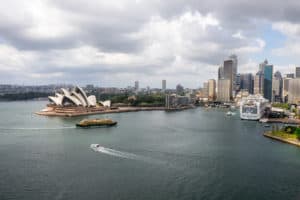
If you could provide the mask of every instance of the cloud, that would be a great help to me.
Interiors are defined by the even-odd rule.
[[[216,0],[189,0],[185,1],[177,0],[169,1],[121,0],[100,1],[66,0],[41,0],[23,1],[11,0],[2,4],[0,8],[0,70],[2,74],[3,81],[11,82],[38,83],[57,83],[58,79],[79,84],[93,83],[100,84],[109,84],[121,87],[132,83],[135,79],[139,79],[142,85],[159,86],[162,79],[167,79],[170,87],[180,82],[184,85],[195,88],[208,78],[216,78],[218,64],[230,54],[235,53],[239,56],[240,72],[254,70],[255,63],[261,62],[254,59],[257,55],[265,53],[266,41],[261,34],[263,28],[267,25],[272,25],[272,31],[278,31],[289,37],[284,46],[272,51],[274,55],[289,56],[286,52],[293,53],[295,63],[300,52],[299,45],[299,36],[300,2],[290,0],[284,1],[241,1],[229,0],[221,2]]]

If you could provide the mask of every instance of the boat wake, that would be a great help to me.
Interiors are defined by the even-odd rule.
[[[148,161],[148,162],[152,159],[149,159],[146,157],[138,155],[131,153],[119,151],[112,149],[101,146],[98,144],[91,144],[90,146],[94,151],[98,152],[112,156],[118,157],[126,159],[139,160],[144,161]]]

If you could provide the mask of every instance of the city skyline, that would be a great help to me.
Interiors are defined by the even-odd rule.
[[[159,87],[163,79],[168,80],[168,85],[173,88],[180,82],[186,87],[195,88],[202,84],[208,77],[217,79],[217,71],[220,64],[229,54],[236,54],[239,59],[238,73],[255,73],[258,63],[266,58],[274,64],[274,71],[281,71],[282,75],[294,70],[294,66],[299,66],[299,12],[300,4],[296,1],[281,2],[265,1],[258,3],[254,1],[243,3],[231,0],[224,3],[217,1],[196,1],[190,0],[182,2],[178,1],[155,1],[147,2],[142,0],[128,1],[130,0],[104,2],[90,1],[87,7],[85,1],[47,1],[37,0],[22,2],[12,0],[1,7],[0,34],[0,83],[34,85],[62,83],[56,80],[62,80],[67,84],[93,84],[103,86],[121,87],[125,85],[131,85],[132,80],[139,80],[142,88],[148,85]],[[264,8],[270,8],[267,12]]]

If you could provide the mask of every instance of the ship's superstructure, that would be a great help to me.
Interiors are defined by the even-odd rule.
[[[247,97],[242,99],[240,103],[240,117],[241,119],[250,120],[258,120],[263,116],[265,112],[265,108],[268,106],[269,102],[268,100],[264,98],[260,95],[251,95]]]

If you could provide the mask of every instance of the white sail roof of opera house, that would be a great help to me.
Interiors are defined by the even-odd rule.
[[[55,93],[55,96],[49,96],[49,101],[56,105],[61,106],[68,104],[79,106],[89,107],[96,106],[96,98],[94,95],[88,96],[86,94],[83,89],[77,86],[70,90],[63,88],[61,88],[61,93]]]

